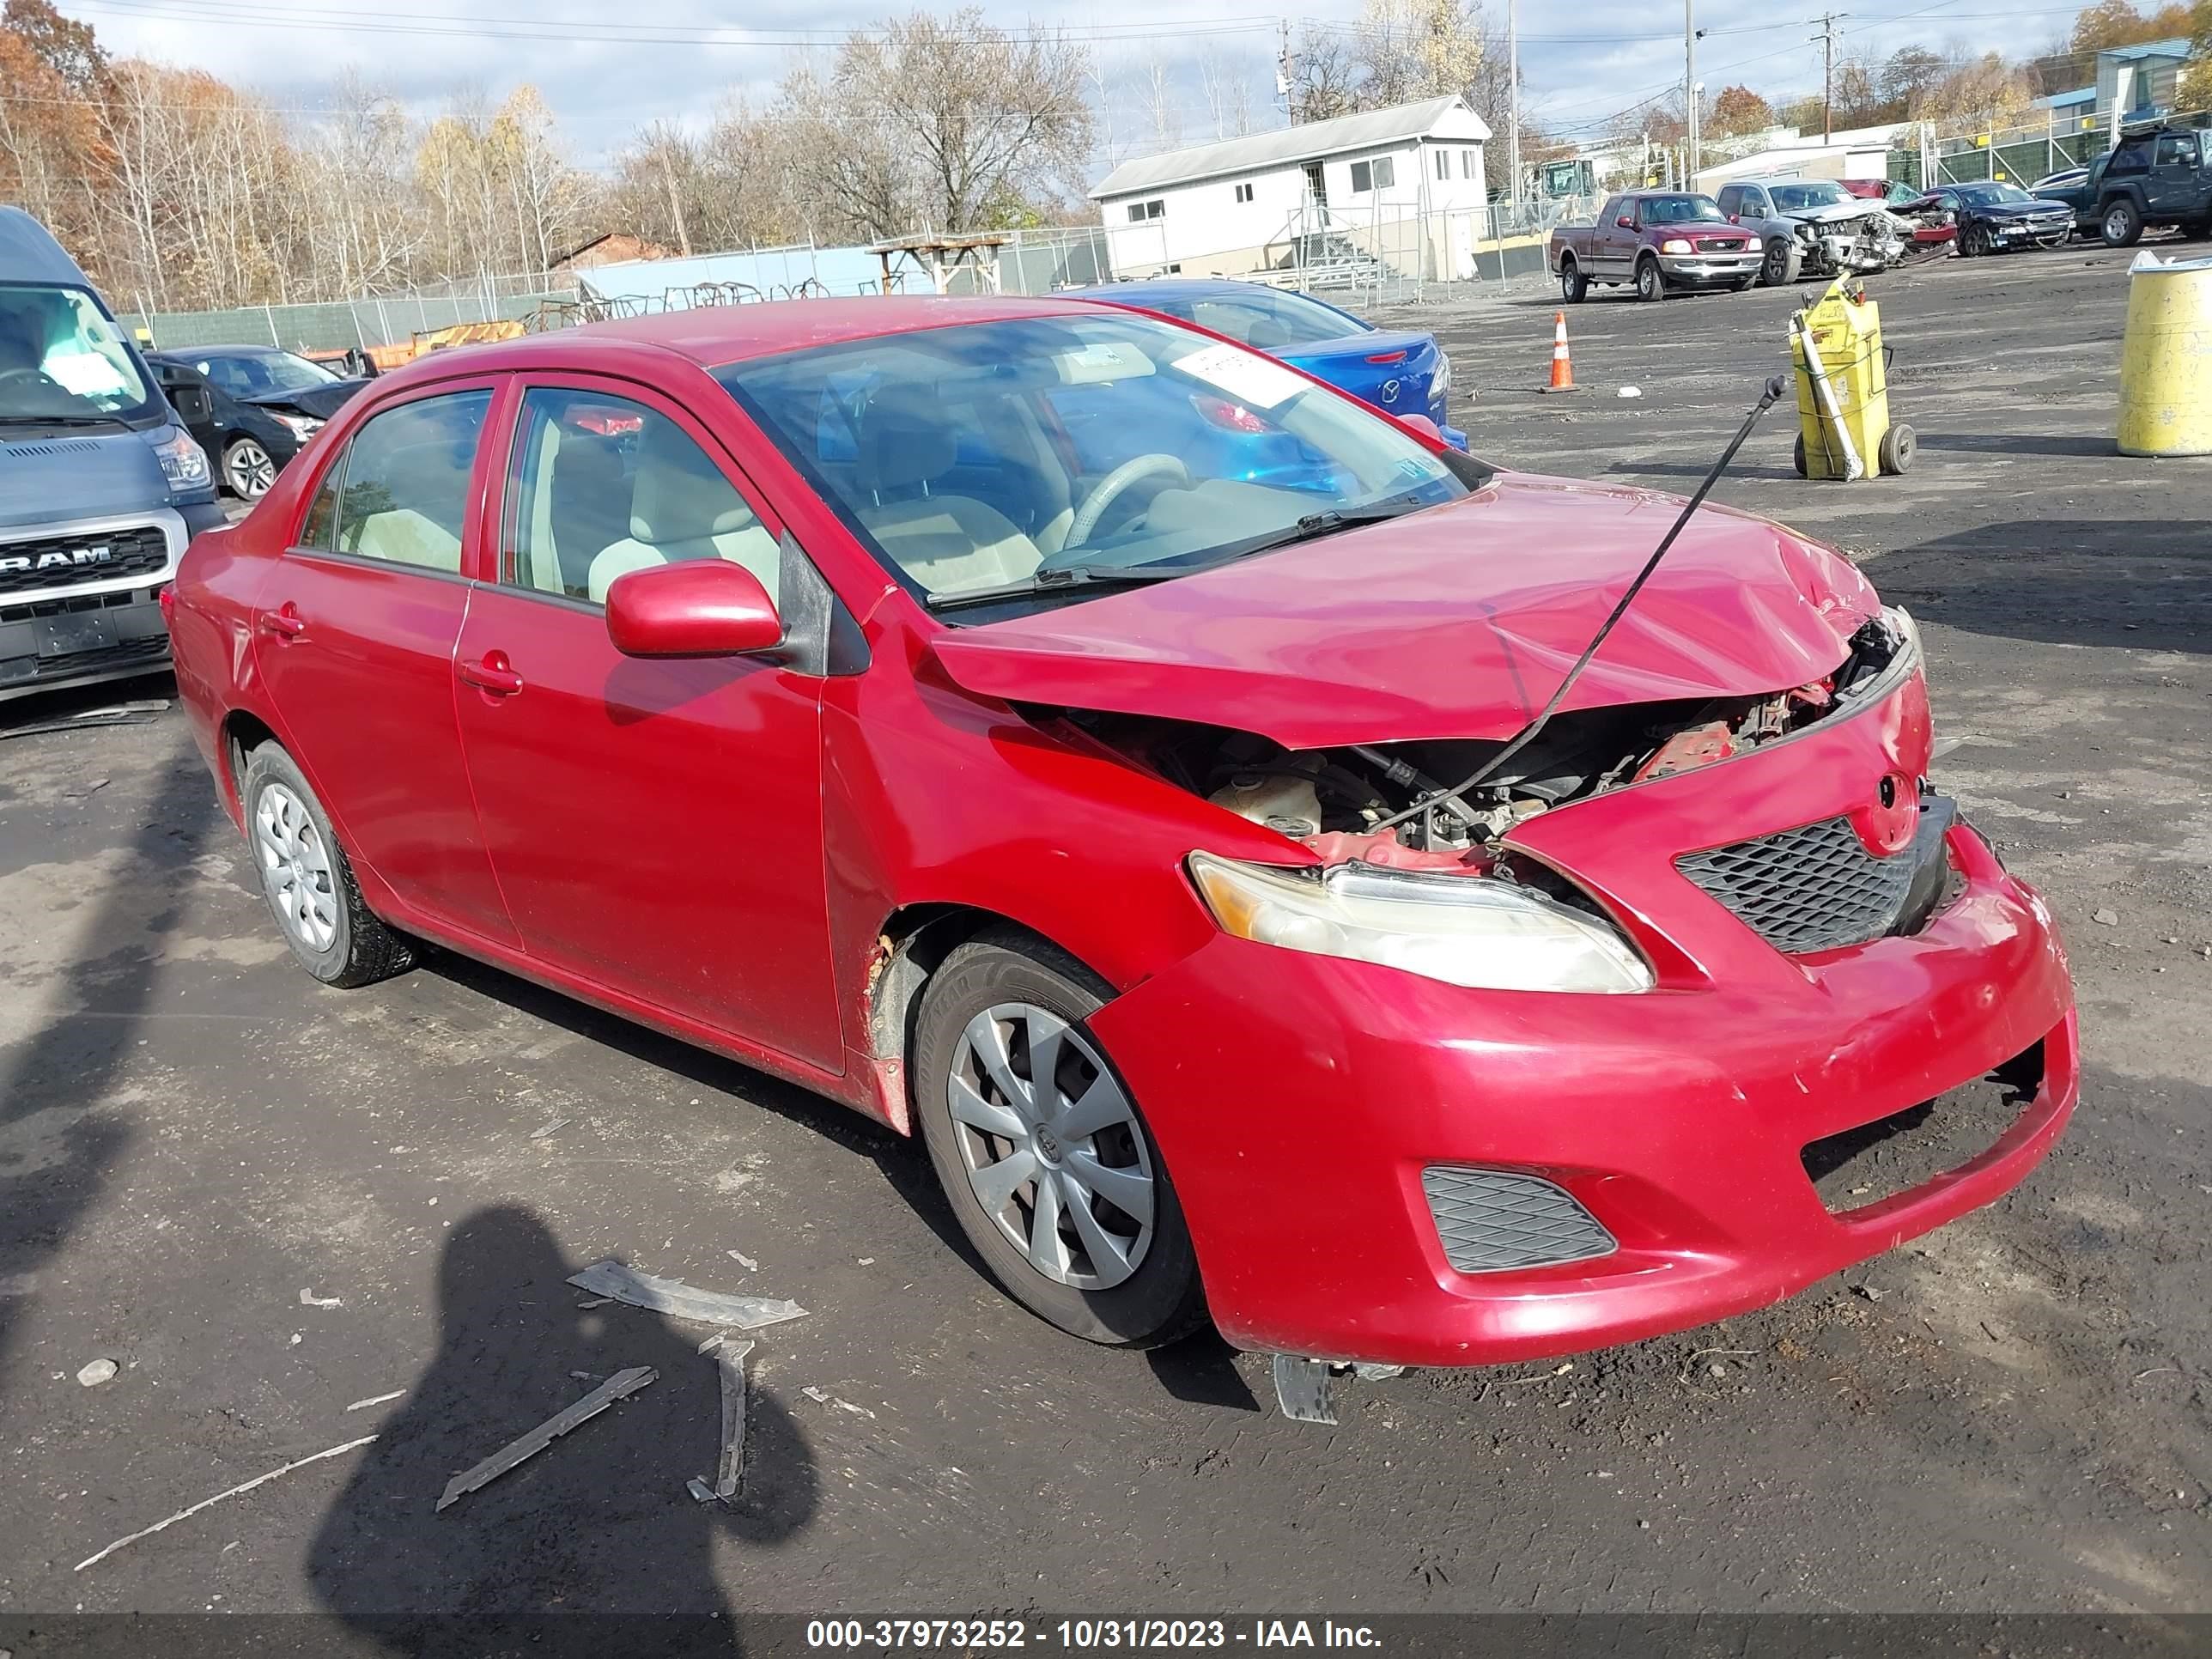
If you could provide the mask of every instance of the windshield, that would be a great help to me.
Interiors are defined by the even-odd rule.
[[[206,356],[192,359],[192,365],[223,392],[234,397],[246,399],[292,392],[335,382],[340,378],[312,362],[289,353],[272,350]]]
[[[149,401],[148,389],[119,332],[88,294],[80,289],[0,285],[0,420],[94,421],[138,414]]]
[[[1770,193],[1777,210],[1786,213],[1814,210],[1855,200],[1834,181],[1822,180],[1769,186]]]
[[[1469,487],[1396,423],[1266,358],[1140,315],[1103,312],[939,328],[808,349],[727,367],[717,375],[857,534],[908,586],[934,599],[1024,582],[1054,571],[1152,569],[1158,575],[1185,573],[1291,534],[1325,530],[1339,514],[1402,512],[1466,495]]]
[[[1725,222],[1726,216],[1713,199],[1704,195],[1657,196],[1645,198],[1642,205],[1643,222],[1648,225],[1692,222]]]
[[[1962,188],[1957,193],[1974,206],[2023,203],[2034,199],[2028,193],[2016,185],[2007,183],[1985,183]]]
[[[1192,295],[1175,292],[1158,298],[1146,294],[1142,283],[1115,290],[1112,297],[1194,322],[1261,351],[1278,352],[1339,340],[1372,331],[1371,325],[1300,294],[1274,290],[1255,283],[1248,293]]]

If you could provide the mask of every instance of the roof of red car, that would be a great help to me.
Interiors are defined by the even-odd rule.
[[[635,344],[671,350],[708,368],[798,349],[939,327],[1061,313],[1073,306],[1107,310],[1086,301],[1052,297],[895,295],[884,297],[799,300],[690,308],[438,351],[398,373],[409,374],[425,362],[475,368],[522,369]]]

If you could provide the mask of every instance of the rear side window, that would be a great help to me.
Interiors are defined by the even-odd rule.
[[[2122,144],[2112,153],[2106,169],[2106,175],[2112,177],[2141,174],[2148,171],[2149,167],[2150,146],[2147,140],[2134,140]]]
[[[371,416],[355,434],[343,461],[336,511],[336,550],[380,561],[457,574],[460,571],[471,467],[491,396],[489,390],[471,390],[410,402]]]
[[[507,585],[601,605],[613,580],[633,570],[694,559],[718,558],[744,565],[759,580],[772,600],[778,596],[780,544],[720,468],[677,422],[651,407],[597,391],[540,387],[526,392],[518,422],[503,537],[501,580]]]

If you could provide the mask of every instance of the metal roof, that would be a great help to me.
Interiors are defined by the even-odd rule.
[[[0,205],[0,282],[67,287],[89,287],[88,280],[44,227],[28,213],[18,208]]]
[[[1427,137],[1454,111],[1464,115],[1475,130],[1467,136],[1480,143],[1490,137],[1490,129],[1456,96],[1444,96],[1127,161],[1117,167],[1090,193],[1094,201],[1233,173],[1259,171]]]

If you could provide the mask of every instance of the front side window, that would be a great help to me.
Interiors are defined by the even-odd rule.
[[[774,599],[777,594],[779,544],[723,471],[677,422],[645,404],[592,390],[538,387],[526,392],[517,423],[503,530],[501,580],[508,585],[601,605],[612,581],[630,571],[694,559],[719,558],[746,566]]]
[[[120,334],[88,292],[73,288],[0,285],[0,422],[98,422],[147,412],[152,393]]]
[[[427,398],[398,405],[370,416],[356,433],[333,472],[342,472],[335,512],[336,550],[370,559],[459,574],[469,502],[469,485],[478,439],[491,399],[489,390],[472,390]]]
[[[1165,578],[1366,518],[1394,516],[1466,495],[1470,486],[1396,423],[1253,352],[1141,316],[1079,313],[931,329],[739,362],[717,376],[887,568],[933,599],[1032,581],[1041,572],[1155,568]],[[1078,586],[1018,601],[1029,605],[1089,597],[1097,589]]]
[[[315,363],[287,352],[273,350],[208,356],[196,362],[195,367],[233,397],[246,398],[296,392],[335,382],[340,378]]]
[[[2185,134],[2161,135],[2157,141],[2154,164],[2160,167],[2172,166],[2196,167],[2198,157],[2197,142],[2194,136]]]

